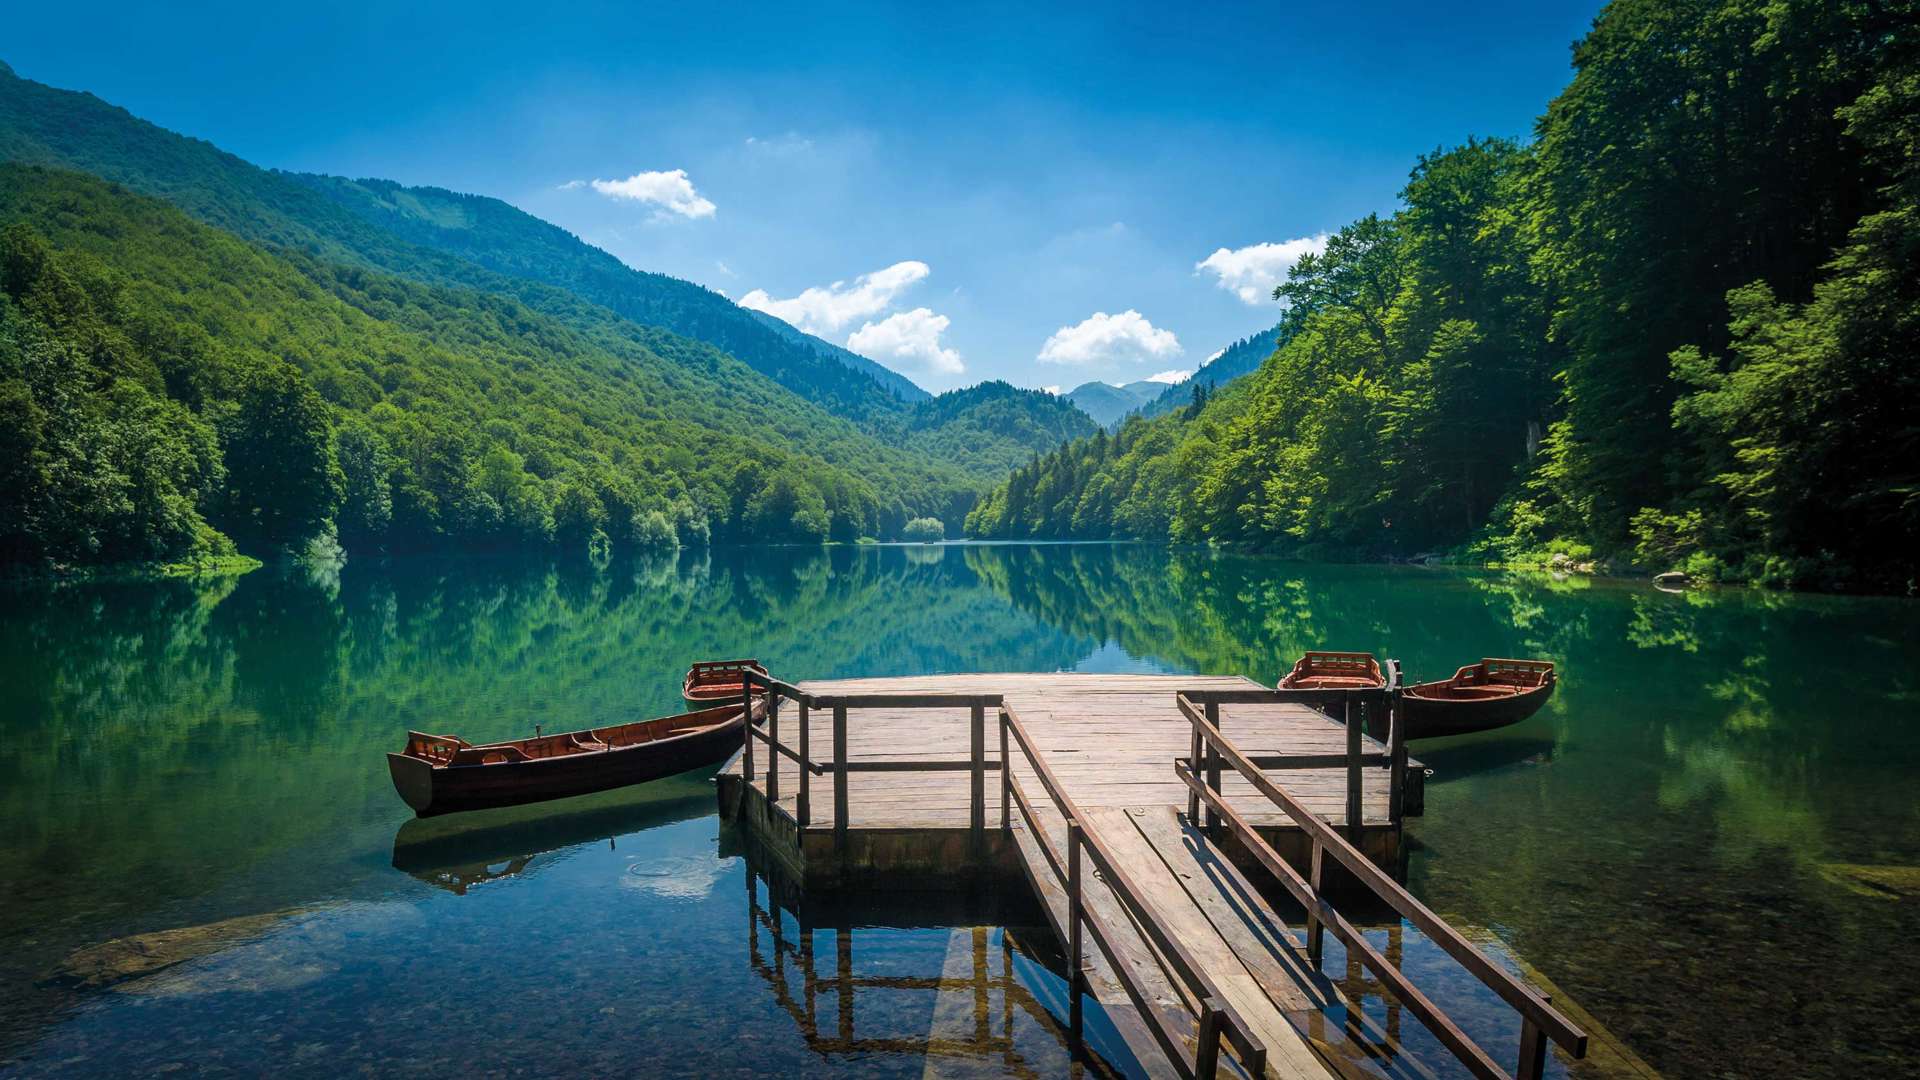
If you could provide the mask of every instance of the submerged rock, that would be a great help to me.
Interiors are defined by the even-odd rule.
[[[305,911],[298,908],[223,920],[207,924],[122,937],[74,951],[50,977],[54,980],[96,990],[148,976],[170,967],[258,939],[288,919]]]
[[[1831,882],[1858,894],[1888,900],[1907,900],[1920,899],[1920,866],[1825,863],[1820,868],[1822,876]]]

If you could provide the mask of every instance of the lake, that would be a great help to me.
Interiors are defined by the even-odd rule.
[[[1411,676],[1436,679],[1483,655],[1542,656],[1562,665],[1556,698],[1523,726],[1413,747],[1430,769],[1425,816],[1410,820],[1409,886],[1426,902],[1550,982],[1652,1067],[1670,1076],[1882,1076],[1920,1071],[1920,963],[1920,603],[1726,590],[1667,594],[1640,583],[1398,567],[1313,565],[1142,545],[953,545],[934,547],[721,550],[593,567],[471,557],[264,571],[216,581],[12,586],[0,592],[0,1074],[26,1076],[145,1072],[468,1075],[688,1074],[1053,1075],[1066,1069],[1059,953],[1030,903],[851,906],[805,925],[772,899],[781,887],[717,820],[710,783],[696,775],[466,825],[458,817],[410,824],[381,759],[412,728],[488,740],[677,712],[679,680],[691,659],[753,654],[787,679],[1008,669],[1244,674],[1269,684],[1306,648],[1364,649],[1400,658]],[[1459,979],[1443,979],[1443,1003],[1495,1035],[1510,1022]],[[1430,949],[1387,926],[1411,967],[1442,967]],[[1124,1052],[1100,1043],[1094,1073],[1128,1070]]]

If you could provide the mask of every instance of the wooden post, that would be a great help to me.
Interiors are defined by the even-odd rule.
[[[1198,726],[1192,726],[1188,764],[1189,770],[1197,776],[1201,775],[1203,750],[1203,736]],[[1196,826],[1200,825],[1200,797],[1198,791],[1189,788],[1187,817],[1190,825]]]
[[[1068,858],[1068,941],[1067,957],[1070,1016],[1069,1029],[1072,1046],[1077,1050],[1081,1045],[1083,1013],[1081,1000],[1084,989],[1084,965],[1082,932],[1082,869],[1080,824],[1070,818],[1066,823]]]
[[[778,716],[779,696],[770,690],[766,697],[768,729],[767,796],[769,804],[777,804],[779,797],[779,785],[780,751]]]
[[[1218,747],[1214,745],[1211,739],[1207,739],[1205,752],[1206,784],[1217,795],[1221,790],[1221,757]],[[1204,707],[1205,721],[1216,731],[1220,730],[1220,708],[1218,704],[1210,701]],[[1219,827],[1220,819],[1217,811],[1209,803],[1205,815],[1207,828],[1211,833]]]
[[[1196,1036],[1196,1051],[1194,1076],[1210,1080],[1217,1075],[1220,1036],[1218,1002],[1209,996],[1201,1002],[1198,1029]]]
[[[1516,1080],[1540,1080],[1544,1076],[1547,1044],[1543,1031],[1530,1019],[1525,1019],[1521,1036],[1519,1061],[1515,1076]]]
[[[970,831],[976,859],[984,850],[985,810],[985,748],[984,705],[977,701],[970,708]]]
[[[1008,723],[1006,713],[1003,706],[997,713],[998,719],[1000,751],[1001,795],[1001,806],[1002,830],[1010,829],[1011,780]]]
[[[743,671],[742,704],[744,721],[743,730],[744,734],[743,765],[742,776],[749,789],[755,777],[754,750],[755,727],[752,717],[752,706],[751,683]]]
[[[1359,717],[1354,716],[1353,697],[1350,693],[1345,698],[1343,713],[1347,726],[1346,737],[1347,770],[1346,811],[1349,838],[1357,847],[1360,843],[1363,811],[1362,789],[1363,773],[1361,764],[1362,744],[1362,733]]]
[[[809,748],[810,708],[808,702],[802,698],[798,706],[799,738],[798,755],[800,759],[799,786],[796,809],[799,824],[803,829],[810,823],[810,787],[811,761]]]
[[[1399,694],[1396,690],[1389,695],[1387,710],[1389,721],[1389,812],[1391,821],[1396,829],[1403,825],[1408,751],[1405,734],[1405,722]]]
[[[849,775],[846,769],[847,749],[847,711],[844,705],[834,705],[832,716],[833,731],[834,791],[834,833],[836,850],[843,855],[847,844],[848,814],[848,783]]]
[[[1308,906],[1306,918],[1308,956],[1313,967],[1317,970],[1321,966],[1324,942],[1324,925],[1318,915],[1317,908]],[[1324,877],[1324,848],[1316,837],[1311,847],[1309,886],[1313,899],[1317,901],[1321,896]]]

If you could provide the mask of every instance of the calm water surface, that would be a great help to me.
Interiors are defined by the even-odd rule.
[[[543,808],[415,823],[391,790],[381,755],[411,727],[486,740],[675,712],[679,677],[692,658],[755,654],[789,679],[980,670],[1208,672],[1272,679],[1305,647],[1373,649],[1430,678],[1482,655],[1547,656],[1564,666],[1559,694],[1522,727],[1414,747],[1431,769],[1426,816],[1412,821],[1411,887],[1668,1076],[1852,1076],[1920,1073],[1920,786],[1920,604],[1723,591],[1670,596],[1641,585],[1380,567],[1328,567],[1130,546],[952,546],[940,548],[727,551],[595,568],[470,559],[259,573],[213,583],[97,584],[0,590],[0,1074],[28,1076],[145,1073],[677,1074],[1054,1075],[1066,1070],[1059,956],[1025,898],[900,898],[828,909],[801,904],[717,821],[707,780],[692,776]],[[1503,1061],[1514,1025],[1415,935],[1383,925],[1370,932],[1424,973]],[[1129,1070],[1125,1054],[1096,1021],[1097,1074]]]

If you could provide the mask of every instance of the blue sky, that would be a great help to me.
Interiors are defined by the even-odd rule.
[[[1527,136],[1534,118],[1569,78],[1569,46],[1590,24],[1598,3],[1115,5],[1053,8],[915,4],[868,7],[417,4],[257,5],[17,5],[0,54],[21,76],[97,95],[265,166],[400,180],[492,195],[565,227],[636,267],[694,280],[869,354],[935,391],[997,377],[1030,387],[1127,380],[1192,369],[1225,344],[1276,322],[1269,282],[1317,237],[1369,212],[1390,210],[1416,154],[1475,135]]]

